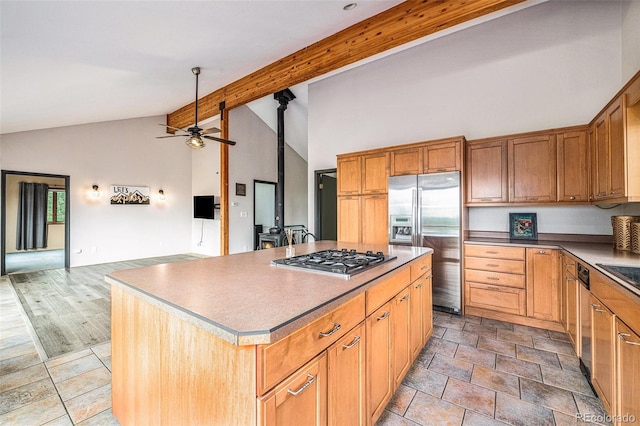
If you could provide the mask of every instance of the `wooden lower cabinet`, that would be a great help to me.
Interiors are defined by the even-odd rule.
[[[307,425],[327,425],[327,354],[323,353],[293,374],[265,396],[260,399],[258,404],[259,416],[262,425],[290,425],[294,424]]]
[[[328,425],[366,425],[365,403],[366,399],[365,376],[365,323],[362,322],[327,350],[328,368]],[[294,424],[302,424],[298,422]]]
[[[581,356],[581,338],[580,315],[580,303],[579,299],[580,295],[580,285],[577,279],[572,276],[566,276],[564,284],[566,288],[566,331],[569,339],[573,346],[577,356]]]
[[[560,319],[560,293],[558,283],[558,275],[559,271],[558,267],[559,251],[552,249],[542,249],[526,248],[527,267],[526,272],[527,300],[527,316],[538,319],[558,322]]]
[[[615,375],[614,366],[615,358],[614,323],[614,315],[602,302],[592,295],[590,299],[592,311],[592,367],[591,376],[592,384],[596,390],[601,400],[604,407],[608,413],[613,413],[615,397],[615,390],[614,381]]]
[[[392,323],[392,335],[393,357],[392,361],[394,381],[394,389],[397,389],[410,366],[412,361],[410,343],[411,309],[411,289],[409,285],[393,299],[391,323]]]
[[[632,415],[636,421],[640,421],[640,336],[632,330],[617,317],[615,323],[617,339],[616,348],[616,361],[617,393],[616,416],[619,418],[616,424],[620,424],[624,422],[630,422]]]
[[[392,321],[391,317],[393,299],[385,304],[366,319],[366,363],[367,389],[369,393],[367,407],[368,424],[374,424],[384,410],[393,393],[392,360]]]

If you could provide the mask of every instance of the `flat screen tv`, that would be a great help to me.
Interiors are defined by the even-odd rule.
[[[209,219],[215,219],[214,210],[215,204],[214,195],[208,196],[194,196],[194,218]]]

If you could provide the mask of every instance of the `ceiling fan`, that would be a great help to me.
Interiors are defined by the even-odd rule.
[[[200,67],[195,67],[190,70],[196,77],[196,93],[194,126],[184,129],[171,126],[164,124],[159,124],[162,126],[176,131],[183,132],[183,134],[176,134],[156,137],[159,138],[182,137],[188,136],[189,137],[185,142],[188,146],[194,149],[199,149],[205,147],[205,144],[203,138],[212,140],[231,145],[236,145],[236,142],[208,135],[211,133],[219,133],[221,130],[215,127],[207,129],[203,129],[198,126],[198,77],[200,73]]]

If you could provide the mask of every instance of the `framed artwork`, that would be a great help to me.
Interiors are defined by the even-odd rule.
[[[146,205],[150,204],[150,194],[149,187],[145,187],[122,185],[111,185],[110,200],[110,204],[115,205]]]
[[[236,195],[239,196],[246,196],[246,184],[238,183],[236,183]]]
[[[512,239],[533,240],[537,240],[537,218],[536,213],[509,213],[509,238]]]

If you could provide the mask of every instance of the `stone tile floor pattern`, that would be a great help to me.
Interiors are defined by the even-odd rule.
[[[580,371],[578,361],[565,334],[498,321],[469,316],[464,317],[434,312],[434,334],[423,349],[376,425],[576,425],[579,416],[590,414],[602,418],[607,415]],[[32,339],[29,323],[7,278],[0,276],[0,425],[119,425],[111,412],[111,383],[110,342],[43,361],[42,353]]]

